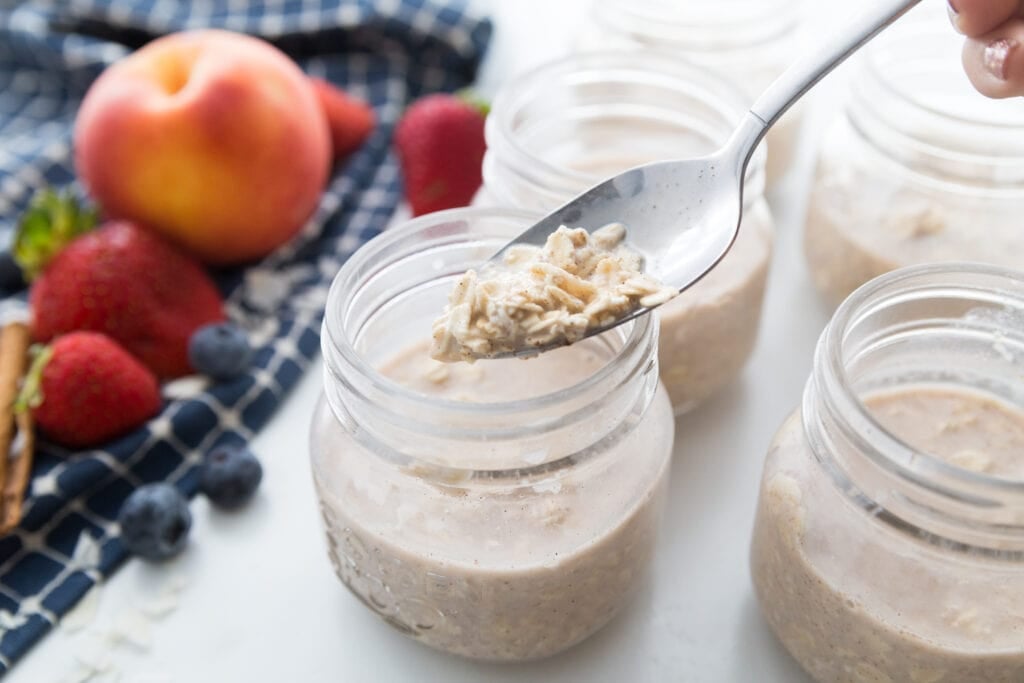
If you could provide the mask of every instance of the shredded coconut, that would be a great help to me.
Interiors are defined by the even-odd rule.
[[[621,223],[614,223],[590,233],[582,228],[571,229],[563,226],[549,236],[543,248],[520,244],[507,250],[503,265],[465,273],[456,284],[444,313],[434,323],[432,357],[440,361],[451,362],[518,352],[558,344],[571,344],[583,338],[589,330],[607,325],[639,308],[659,306],[672,298],[679,292],[642,273],[642,258],[622,244],[627,231]]]

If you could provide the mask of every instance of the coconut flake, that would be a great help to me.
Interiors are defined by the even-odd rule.
[[[151,620],[145,615],[133,608],[126,608],[116,618],[109,634],[114,643],[126,643],[144,652],[150,649],[153,641]]]

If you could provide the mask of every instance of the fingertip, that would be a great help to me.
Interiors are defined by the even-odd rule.
[[[993,31],[1012,18],[1019,12],[1021,5],[1020,0],[947,0],[947,5],[951,20],[956,30],[972,38],[982,36]]]
[[[979,39],[971,39],[965,42],[962,54],[963,65],[970,81],[979,92],[991,98],[1005,98],[1024,95],[1024,50],[1019,39],[1013,36],[1004,36],[994,35]]]

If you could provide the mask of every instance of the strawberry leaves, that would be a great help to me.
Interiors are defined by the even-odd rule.
[[[14,407],[15,413],[39,407],[43,400],[43,396],[41,387],[43,370],[53,355],[53,347],[49,345],[33,344],[29,350],[31,364],[15,402]]]
[[[13,255],[28,281],[35,279],[51,260],[64,246],[75,238],[93,229],[98,224],[99,214],[97,208],[81,204],[69,188],[58,191],[49,188],[37,191],[20,221],[13,245]]]

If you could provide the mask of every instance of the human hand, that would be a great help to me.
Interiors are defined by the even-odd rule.
[[[982,93],[990,97],[1003,98],[1014,96],[1024,96],[1024,0],[948,0],[951,19],[958,31],[969,37],[963,49],[964,68],[973,85]]]

